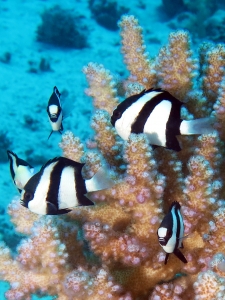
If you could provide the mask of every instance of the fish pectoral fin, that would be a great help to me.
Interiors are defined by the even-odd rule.
[[[177,247],[174,251],[174,253],[183,263],[187,263],[187,261],[183,254],[181,252]]]
[[[53,215],[55,215],[57,211],[57,207],[53,204],[47,201],[46,204],[47,208],[46,206],[46,214]]]
[[[49,202],[45,203],[47,204],[47,213],[45,214],[50,215],[54,215],[65,214],[71,211],[71,209],[58,209],[53,203]]]
[[[52,130],[49,135],[48,137],[48,141],[53,132],[53,130]]]
[[[56,206],[50,202],[47,201],[46,203],[47,207],[47,214],[50,215],[56,215],[58,210]]]
[[[166,253],[164,264],[166,265],[169,257],[169,253]]]

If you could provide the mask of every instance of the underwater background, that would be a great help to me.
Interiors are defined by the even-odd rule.
[[[125,77],[121,51],[118,21],[123,14],[134,15],[144,29],[145,40],[150,57],[154,57],[162,46],[166,43],[170,32],[179,29],[185,29],[190,32],[193,44],[191,49],[197,49],[199,44],[205,41],[221,43],[225,42],[225,3],[221,1],[210,1],[202,0],[196,2],[183,0],[174,1],[164,0],[147,1],[131,0],[110,1],[104,0],[75,1],[69,0],[60,1],[26,0],[0,0],[0,87],[1,95],[0,106],[1,110],[0,133],[0,195],[1,199],[0,208],[0,238],[15,252],[21,237],[15,233],[6,213],[7,206],[17,191],[13,184],[11,179],[6,151],[8,149],[27,161],[38,170],[41,165],[51,158],[61,155],[58,145],[61,138],[60,134],[54,132],[48,141],[48,136],[51,130],[46,111],[47,102],[52,93],[53,87],[57,86],[64,99],[71,104],[71,113],[63,122],[64,130],[70,130],[84,142],[93,135],[89,126],[93,108],[91,100],[85,93],[87,86],[85,76],[82,72],[82,68],[90,62],[101,63],[115,75],[119,82]],[[4,299],[4,292],[8,288],[6,283],[1,283],[0,288],[0,299]],[[53,297],[44,297],[49,299]]]

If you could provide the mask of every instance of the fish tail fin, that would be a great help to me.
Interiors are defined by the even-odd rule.
[[[203,118],[192,120],[184,120],[181,122],[180,129],[180,133],[185,135],[204,134],[212,133],[214,131],[213,124],[213,119],[209,117],[207,118]]]
[[[53,130],[52,130],[49,135],[48,137],[48,141],[53,132]]]
[[[109,174],[109,170],[107,173],[107,169],[104,167],[100,167],[97,172],[91,179],[85,180],[85,181],[87,192],[91,192],[101,190],[107,189],[112,187],[116,183],[110,178]]]
[[[177,247],[174,252],[174,253],[183,263],[187,263],[187,261],[183,254],[182,253]]]

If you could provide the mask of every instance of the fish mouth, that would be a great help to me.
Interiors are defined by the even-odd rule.
[[[167,242],[164,238],[160,238],[158,239],[160,244],[160,245],[164,246],[168,243]]]
[[[23,207],[28,208],[28,204],[25,204],[27,203],[22,200],[20,200],[20,203]]]
[[[23,200],[20,200],[20,204],[25,207],[25,202],[24,204]]]

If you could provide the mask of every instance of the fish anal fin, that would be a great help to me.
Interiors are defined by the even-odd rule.
[[[53,132],[53,130],[52,130],[49,135],[48,137],[48,141]]]
[[[70,209],[61,209],[57,211],[57,215],[62,214],[66,214],[70,212],[71,211],[73,210]]]
[[[181,252],[177,247],[174,252],[174,253],[183,263],[187,263],[187,261],[183,254]]]

